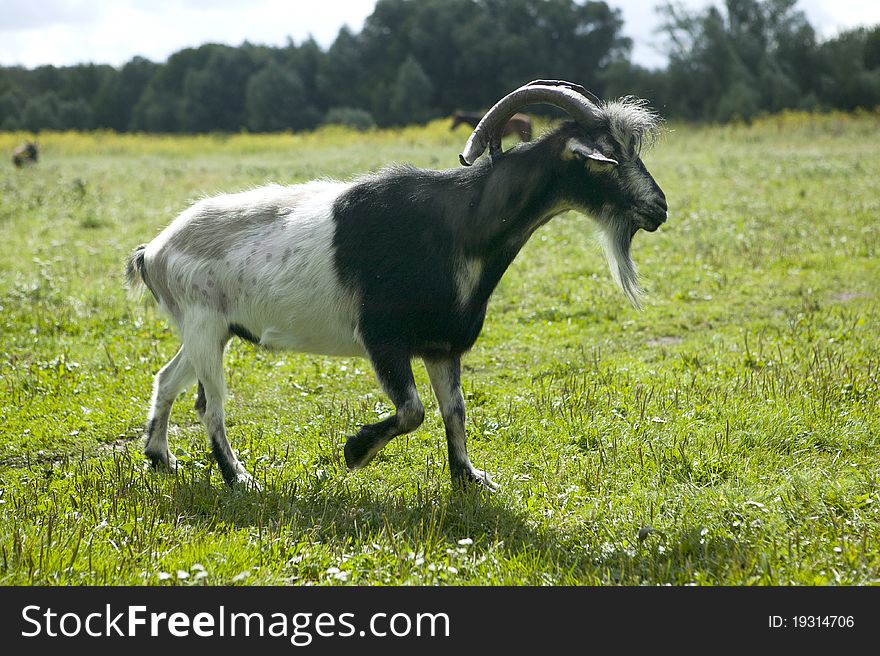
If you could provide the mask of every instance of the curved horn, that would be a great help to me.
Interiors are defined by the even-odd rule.
[[[587,98],[588,100],[597,105],[601,104],[602,100],[593,93],[581,85],[562,80],[548,80],[543,79],[539,80],[534,80],[523,86],[534,86],[532,85],[564,87],[576,91]]]
[[[497,102],[482,118],[472,133],[459,157],[461,164],[467,166],[471,166],[489,145],[492,157],[501,152],[501,129],[509,118],[520,108],[526,105],[539,103],[548,104],[561,108],[582,124],[590,124],[595,120],[599,99],[579,85],[564,81],[548,80],[536,80],[513,91]]]

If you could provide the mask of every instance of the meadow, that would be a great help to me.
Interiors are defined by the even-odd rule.
[[[589,218],[566,213],[535,233],[493,295],[483,335],[463,362],[470,458],[503,486],[496,494],[455,492],[450,484],[442,424],[422,365],[414,367],[428,419],[415,433],[396,439],[364,470],[348,473],[341,454],[345,436],[392,410],[365,360],[267,352],[235,340],[227,352],[229,440],[264,488],[261,492],[224,487],[187,392],[172,412],[171,448],[181,466],[174,477],[154,474],[139,450],[153,375],[177,350],[178,338],[150,299],[129,299],[123,285],[124,258],[198,197],[273,182],[287,184],[319,177],[347,178],[398,161],[433,168],[455,167],[467,131],[450,132],[446,120],[402,130],[360,133],[332,127],[305,134],[186,137],[63,133],[39,135],[41,161],[28,169],[0,166],[0,584],[656,585],[859,585],[880,583],[880,221],[880,114],[784,115],[726,127],[674,125],[644,161],[668,196],[671,218],[657,233],[636,235],[633,254],[648,293],[643,311],[632,309],[610,278]],[[28,135],[0,133],[0,152],[8,153]]]

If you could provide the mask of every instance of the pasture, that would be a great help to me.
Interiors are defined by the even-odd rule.
[[[171,137],[101,134],[42,134],[39,164],[16,171],[8,158],[0,171],[0,584],[295,584],[588,585],[603,584],[823,585],[880,583],[880,160],[876,157],[880,116],[789,114],[747,126],[703,127],[676,125],[644,160],[669,199],[670,219],[657,233],[636,235],[632,251],[648,293],[643,311],[632,309],[609,275],[589,218],[570,212],[535,233],[493,295],[483,335],[463,362],[470,458],[503,487],[496,494],[456,494],[450,485],[442,423],[422,365],[414,366],[428,418],[416,433],[393,440],[366,469],[348,473],[341,454],[345,436],[392,410],[366,361],[263,351],[235,339],[227,352],[229,438],[263,492],[224,487],[193,408],[195,388],[174,406],[170,443],[181,467],[175,476],[154,475],[139,450],[153,376],[178,348],[178,339],[151,299],[131,300],[123,287],[123,260],[197,197],[268,183],[351,176],[395,161],[435,168],[454,167],[468,131],[449,132],[447,121],[399,131],[352,132],[334,127],[303,135]],[[27,135],[0,133],[0,151],[10,153]]]

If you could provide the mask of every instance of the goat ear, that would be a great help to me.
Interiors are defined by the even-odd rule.
[[[597,148],[591,144],[572,138],[567,141],[565,149],[563,153],[563,157],[569,159],[577,159],[583,161],[588,165],[597,165],[603,168],[611,167],[615,167],[620,164],[617,160],[605,155]]]

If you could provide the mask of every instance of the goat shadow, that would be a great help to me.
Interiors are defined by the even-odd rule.
[[[439,483],[430,482],[414,491],[376,490],[352,481],[344,474],[323,480],[314,476],[267,485],[261,490],[246,488],[229,489],[208,476],[177,471],[166,511],[180,521],[211,530],[225,525],[238,528],[259,527],[266,531],[291,530],[341,544],[356,543],[383,532],[392,534],[408,550],[421,543],[459,547],[459,539],[470,538],[476,543],[502,543],[507,551],[526,554],[542,553],[547,560],[566,570],[593,569],[594,555],[566,536],[552,529],[535,527],[534,522],[511,505],[502,492],[492,494],[476,489],[438,489]]]
[[[579,537],[550,527],[539,527],[523,512],[518,511],[503,493],[489,494],[478,490],[418,489],[416,494],[373,490],[352,484],[344,475],[324,480],[312,476],[306,480],[283,481],[259,491],[251,489],[231,489],[218,486],[216,480],[178,472],[167,511],[178,520],[213,530],[226,525],[238,528],[259,527],[271,533],[273,525],[341,544],[356,543],[383,531],[390,531],[408,551],[421,542],[456,548],[462,538],[471,538],[476,543],[502,543],[505,552],[533,557],[537,554],[556,571],[556,577],[571,583],[626,585],[690,582],[698,571],[703,581],[723,580],[731,569],[740,569],[745,576],[763,577],[745,546],[732,539],[705,537],[701,526],[680,525],[672,534],[662,537],[663,548],[652,535],[644,544],[633,536],[619,536],[616,545],[609,545],[607,529],[591,531],[592,535],[607,537],[585,545]]]

